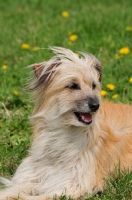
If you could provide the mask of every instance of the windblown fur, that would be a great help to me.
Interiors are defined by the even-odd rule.
[[[101,66],[99,61],[93,56],[82,52],[79,56],[71,51],[63,48],[55,47],[51,48],[56,55],[51,60],[44,62],[32,65],[35,73],[35,78],[29,88],[34,90],[35,107],[33,112],[32,119],[34,134],[34,139],[29,152],[29,156],[22,162],[11,180],[1,178],[1,181],[6,185],[6,189],[0,192],[0,200],[11,200],[15,199],[28,200],[43,200],[47,198],[52,198],[57,195],[65,194],[74,198],[83,197],[89,194],[94,194],[103,189],[106,180],[111,173],[115,173],[115,167],[119,165],[121,170],[127,169],[132,170],[132,105],[115,104],[107,101],[101,102],[100,92],[101,86]]]

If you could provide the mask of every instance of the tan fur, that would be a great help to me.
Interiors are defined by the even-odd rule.
[[[25,200],[42,200],[63,194],[69,195],[74,198],[83,197],[89,194],[94,194],[104,188],[105,182],[111,174],[116,174],[116,167],[122,170],[128,169],[132,169],[132,105],[117,104],[107,101],[101,102],[100,92],[101,88],[101,66],[98,60],[92,55],[80,52],[81,58],[69,50],[63,48],[55,47],[51,49],[57,55],[47,62],[36,64],[32,66],[35,71],[36,78],[31,84],[30,89],[35,90],[34,96],[35,102],[35,107],[32,117],[34,140],[29,152],[29,156],[21,163],[11,181],[1,178],[2,182],[7,186],[6,190],[0,192],[0,200],[12,200],[16,199]],[[90,107],[90,101],[96,103],[96,110]],[[75,112],[79,113],[79,118],[73,113]],[[82,117],[86,121],[78,121]],[[99,102],[101,108],[97,108]],[[90,120],[92,115],[92,123]]]

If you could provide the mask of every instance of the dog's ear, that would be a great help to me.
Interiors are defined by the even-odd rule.
[[[54,63],[49,66],[48,69],[47,68],[42,76],[42,74],[43,71],[47,64],[47,62],[42,62],[44,63],[39,63],[35,64],[32,66],[36,77],[39,78],[39,77],[43,76],[43,79],[46,79],[47,78],[49,74],[52,70],[54,67],[58,66],[58,64]]]
[[[41,77],[41,75],[42,75],[44,79],[46,79],[51,71],[56,67],[59,65],[60,65],[60,59],[58,58],[55,60],[50,64],[48,62],[44,62],[33,64],[32,67],[34,71],[35,75],[37,78]],[[48,65],[47,69],[45,69],[47,65],[48,63]],[[44,71],[43,76],[42,74],[43,70]]]
[[[97,64],[94,66],[98,73],[99,77],[99,82],[101,82],[102,78],[102,66],[99,64]]]
[[[34,64],[32,67],[34,71],[36,77],[39,78],[41,75],[45,65],[47,64],[45,63],[46,64],[42,63],[44,64],[41,63],[37,63],[39,64]]]
[[[54,67],[55,68],[59,65],[61,64],[60,59],[57,59],[51,62],[50,61],[46,62],[37,63],[32,65],[32,67],[34,71],[35,76],[36,78],[34,82],[30,85],[29,89],[34,90],[32,89],[36,89],[49,82],[51,76],[54,71]]]

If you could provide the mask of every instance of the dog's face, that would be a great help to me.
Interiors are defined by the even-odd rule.
[[[45,118],[48,122],[52,124],[53,122],[57,123],[61,122],[61,124],[79,126],[85,126],[91,124],[100,105],[101,73],[101,67],[99,62],[94,56],[87,54],[82,54],[82,57],[80,57],[69,50],[57,47],[52,49],[57,55],[49,61],[42,63],[33,65],[35,72],[36,76],[36,80],[32,86],[32,87],[36,89],[36,94],[37,99],[36,108],[36,114],[38,113]]]

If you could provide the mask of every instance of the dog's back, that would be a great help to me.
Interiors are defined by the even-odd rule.
[[[104,144],[102,148],[101,156],[105,161],[102,162],[104,166],[105,169],[109,168],[109,170],[113,172],[115,170],[115,166],[123,170],[123,169],[127,169],[131,170],[132,168],[132,106],[127,104],[125,105],[121,103],[115,103],[117,104],[107,101],[103,101],[102,104],[101,108],[98,114],[101,130],[101,136],[106,135],[106,138],[102,139],[104,140]]]

